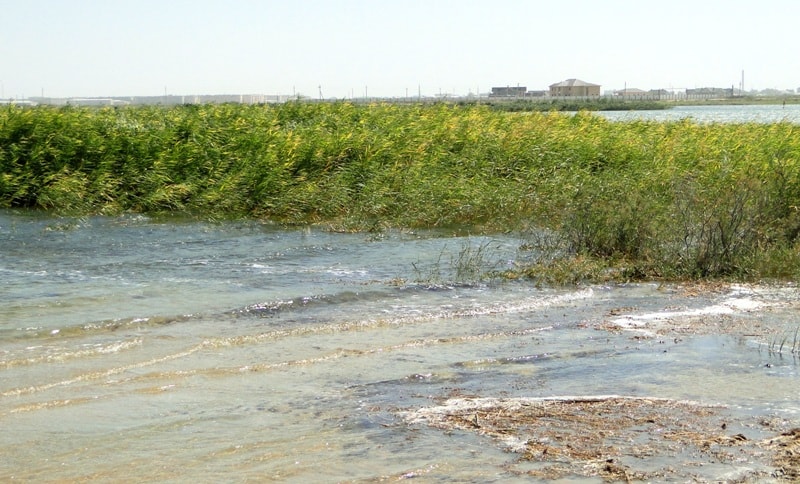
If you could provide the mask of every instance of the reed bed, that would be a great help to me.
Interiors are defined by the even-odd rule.
[[[687,120],[672,122],[612,122],[588,113],[503,113],[484,105],[359,105],[343,102],[251,106],[230,104],[169,107],[88,108],[0,107],[0,206],[45,209],[59,214],[180,213],[212,217],[258,217],[286,223],[325,223],[338,229],[377,230],[387,227],[470,227],[476,231],[523,231],[554,234],[534,264],[516,273],[532,277],[558,266],[577,274],[591,266],[592,274],[613,274],[617,278],[795,278],[800,272],[797,241],[800,234],[800,127],[787,123],[699,124]]]
[[[480,102],[489,106],[494,110],[510,112],[528,112],[537,111],[541,112],[556,111],[570,111],[575,112],[584,110],[591,111],[620,111],[643,110],[662,110],[669,109],[672,104],[666,101],[643,99],[611,98],[605,96],[594,99],[583,99],[571,100],[563,98],[555,99],[540,98],[524,99],[504,99],[492,98]],[[479,101],[468,101],[461,104],[478,104]]]

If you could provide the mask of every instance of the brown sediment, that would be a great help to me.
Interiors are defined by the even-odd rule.
[[[765,443],[765,447],[774,452],[774,464],[778,469],[778,473],[782,478],[795,482],[800,481],[800,428],[793,428],[770,440]]]
[[[475,432],[489,438],[502,448],[519,456],[506,468],[510,473],[544,479],[559,479],[577,476],[594,477],[615,481],[629,481],[663,479],[719,479],[716,473],[724,471],[724,480],[748,481],[768,478],[791,481],[800,477],[800,429],[793,429],[768,439],[750,438],[742,433],[744,428],[755,433],[780,431],[777,423],[764,421],[757,423],[731,422],[723,407],[694,402],[655,398],[610,395],[537,398],[450,398],[441,405],[400,412],[409,425],[424,424],[441,430]]]

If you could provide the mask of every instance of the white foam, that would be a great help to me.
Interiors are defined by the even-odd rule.
[[[730,315],[759,310],[770,305],[766,302],[754,298],[755,293],[745,287],[735,286],[722,301],[703,307],[678,311],[664,311],[649,313],[627,315],[612,319],[611,322],[624,329],[643,330],[650,324],[670,321],[678,319],[705,316]]]

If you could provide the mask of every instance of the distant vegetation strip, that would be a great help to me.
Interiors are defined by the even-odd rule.
[[[505,99],[498,98],[479,101],[495,110],[509,112],[543,112],[554,111],[575,112],[583,110],[594,111],[621,111],[644,110],[661,110],[668,109],[672,106],[669,102],[645,99],[634,99],[602,97],[594,99],[577,98],[573,100],[561,98]],[[466,105],[478,104],[478,101],[465,101],[460,103]]]
[[[119,108],[23,108],[11,106],[0,108],[0,206],[39,208],[63,214],[117,214],[125,212],[202,214],[207,217],[257,217],[288,223],[325,223],[337,229],[378,230],[387,227],[470,227],[487,231],[526,231],[535,263],[505,275],[568,281],[588,276],[617,278],[796,277],[800,274],[800,127],[789,123],[706,124],[644,121],[612,122],[584,111],[572,116],[555,112],[518,114],[494,111],[490,106],[355,104],[344,103],[290,103],[272,106],[219,105]]]
[[[691,99],[681,100],[681,105],[793,105],[800,104],[800,95],[788,95],[774,96],[748,95],[706,99]]]

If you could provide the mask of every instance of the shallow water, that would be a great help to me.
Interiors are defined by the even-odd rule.
[[[698,296],[655,284],[549,289],[518,282],[465,283],[458,263],[471,256],[487,269],[512,265],[524,257],[514,236],[486,238],[439,233],[338,234],[311,229],[290,230],[255,222],[208,223],[140,217],[61,219],[28,212],[0,212],[0,308],[0,480],[82,479],[183,481],[260,480],[335,482],[418,476],[441,482],[492,482],[513,479],[508,467],[515,457],[479,436],[407,425],[397,412],[432,405],[450,396],[530,397],[615,394],[685,399],[724,405],[733,417],[780,419],[800,425],[800,364],[791,354],[770,352],[768,326],[795,330],[798,292],[793,286],[749,287]],[[657,325],[667,322],[690,328],[701,318],[717,318],[752,330],[724,336],[694,331],[658,331]],[[704,472],[712,479],[725,470],[710,466]]]

